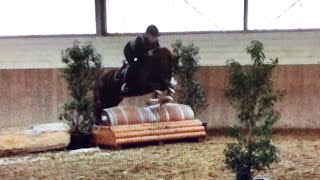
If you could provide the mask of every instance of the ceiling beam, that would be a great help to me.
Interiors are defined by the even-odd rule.
[[[95,5],[96,29],[96,34],[99,36],[103,36],[107,35],[106,16],[106,0],[95,0]]]

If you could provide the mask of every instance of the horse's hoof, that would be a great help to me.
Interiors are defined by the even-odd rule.
[[[170,94],[174,94],[175,93],[175,89],[171,88],[168,88],[168,90]]]
[[[163,92],[159,90],[155,90],[154,93],[156,95],[160,96],[162,93]]]
[[[162,98],[161,103],[161,104],[168,103],[174,100],[171,96],[166,96]]]
[[[163,91],[155,90],[152,96],[152,98],[156,99],[160,99],[159,98],[162,94],[162,92]]]
[[[160,102],[159,98],[152,98],[147,101],[147,105],[159,104],[158,103]]]

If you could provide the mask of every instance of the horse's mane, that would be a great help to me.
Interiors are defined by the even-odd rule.
[[[161,74],[167,76],[168,78],[171,77],[172,74],[175,73],[178,67],[178,63],[179,63],[178,59],[172,52],[172,51],[165,47],[163,47],[155,49],[153,53],[155,55],[148,57],[151,58],[149,62],[149,70],[154,71],[155,73],[160,71]]]
[[[158,48],[154,50],[154,56],[157,56],[155,57],[160,56],[172,56],[172,53],[171,52],[168,48],[164,47],[160,47],[162,48]]]
[[[153,53],[154,55],[151,57],[150,58],[154,59],[152,60],[157,60],[159,62],[167,64],[168,63],[172,64],[174,59],[174,55],[173,54],[169,49],[165,47],[163,47],[155,49]]]

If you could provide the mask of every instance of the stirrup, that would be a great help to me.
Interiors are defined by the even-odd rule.
[[[129,92],[128,91],[127,83],[125,83],[121,86],[121,90],[119,90],[123,93]]]

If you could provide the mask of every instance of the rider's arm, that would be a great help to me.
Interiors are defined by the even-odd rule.
[[[131,63],[132,65],[132,61],[133,63],[135,56],[134,58],[134,53],[131,47],[131,43],[130,45],[131,42],[128,42],[125,47],[124,50],[124,54],[126,58],[126,59],[130,65]]]
[[[139,36],[133,41],[131,41],[127,43],[124,49],[124,53],[127,60],[130,64],[134,62],[136,58],[140,58],[142,57],[141,54],[143,54],[143,40],[141,36]]]
[[[131,65],[136,59],[141,57],[141,53],[143,52],[143,41],[141,37],[139,36],[133,41],[129,41],[126,45],[124,49],[124,54],[127,60]]]
[[[132,43],[132,48],[134,52],[135,56],[135,58],[139,59],[143,57],[144,53],[144,44],[143,40],[144,41],[142,36],[138,36],[135,40],[133,44]]]

